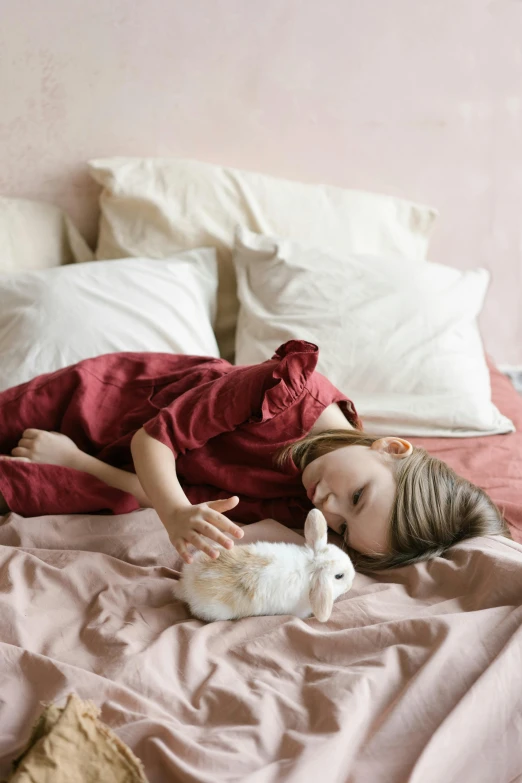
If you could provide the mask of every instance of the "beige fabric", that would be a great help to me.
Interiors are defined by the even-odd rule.
[[[513,431],[513,424],[492,404],[490,378],[477,323],[490,277],[485,269],[462,271],[438,264],[377,256],[347,254],[340,258],[298,243],[258,235],[243,228],[238,230],[235,255],[240,309],[236,342],[236,362],[243,365],[268,360],[280,344],[292,338],[306,339],[320,346],[318,369],[353,401],[367,431],[372,433],[426,436],[464,437]]]
[[[70,694],[64,707],[60,708],[53,704],[47,706],[35,725],[27,746],[15,761],[15,770],[7,783],[102,783],[147,783],[142,764],[115,734],[97,718],[101,712],[91,701],[83,701],[74,694]]]
[[[105,721],[142,761],[150,783],[206,783],[215,782],[354,783],[508,783],[522,772],[520,749],[520,677],[522,634],[522,545],[503,537],[484,537],[456,545],[446,557],[369,577],[357,573],[352,589],[336,602],[328,624],[287,616],[247,618],[239,621],[204,624],[191,618],[185,606],[173,599],[172,584],[180,564],[154,511],[144,510],[121,516],[85,515],[24,519],[12,514],[0,526],[0,646],[2,673],[0,777],[27,738],[27,722],[39,711],[39,702],[62,701],[71,690],[99,704]],[[297,533],[272,522],[247,526],[245,539],[303,541]]]
[[[0,274],[29,270],[43,269],[73,262],[80,262],[92,260],[94,256],[68,216],[58,208],[50,204],[22,199],[0,198]]]
[[[218,356],[219,352],[212,327],[217,285],[215,250],[208,248],[186,251],[166,260],[135,258],[66,266],[53,269],[0,276],[0,390],[22,383],[41,374],[57,370],[87,358],[120,351],[143,351]]]
[[[234,350],[234,336],[238,307],[231,255],[235,225],[242,224],[255,231],[298,239],[336,253],[389,253],[420,259],[425,258],[429,239],[436,215],[433,209],[393,197],[323,185],[305,184],[189,160],[113,158],[91,161],[91,174],[104,188],[101,197],[101,220],[97,251],[97,258],[132,256],[164,257],[183,249],[209,245],[218,248],[220,283],[216,332],[222,356],[231,360]]]

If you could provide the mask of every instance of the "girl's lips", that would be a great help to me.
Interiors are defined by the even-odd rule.
[[[318,483],[316,483],[312,485],[311,486],[307,492],[308,499],[313,503],[313,501],[315,494],[316,489],[318,485]]]

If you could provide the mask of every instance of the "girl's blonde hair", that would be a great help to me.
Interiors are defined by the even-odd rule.
[[[432,456],[423,448],[413,447],[412,455],[393,462],[397,489],[390,522],[389,553],[360,554],[345,543],[345,548],[358,570],[368,572],[403,566],[442,555],[449,547],[464,539],[485,535],[501,535],[511,538],[509,529],[498,508],[483,490],[458,475],[446,463]],[[282,467],[290,458],[301,471],[313,460],[336,449],[351,445],[371,446],[380,437],[370,435],[360,430],[328,430],[315,435],[309,435],[281,449],[276,456],[277,463]]]

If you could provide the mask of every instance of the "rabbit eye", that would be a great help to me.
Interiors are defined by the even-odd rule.
[[[344,576],[344,574],[340,573],[342,574],[336,574],[335,577],[337,579],[342,579]]]

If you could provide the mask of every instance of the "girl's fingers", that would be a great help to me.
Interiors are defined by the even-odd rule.
[[[28,438],[33,439],[37,437],[37,435],[42,431],[37,429],[31,428],[27,429],[23,432],[23,438]]]
[[[188,550],[186,542],[182,539],[177,539],[172,542],[177,551],[184,561],[188,564],[192,564],[192,558]]]
[[[28,449],[33,445],[32,441],[33,443],[34,438],[27,438],[23,437],[18,443],[18,446],[21,447]]]
[[[206,521],[201,521],[197,523],[196,522],[195,531],[201,535],[203,535],[229,549],[233,547],[233,541],[222,533],[218,529],[215,525]]]
[[[211,501],[207,502],[207,505],[216,510],[220,512],[228,511],[238,505],[239,501],[239,496],[231,496],[233,497]]]
[[[237,538],[242,538],[244,534],[243,530],[222,514],[210,508],[204,513],[205,520],[223,532],[227,532]]]
[[[219,551],[210,544],[206,542],[204,538],[195,531],[191,531],[188,537],[189,542],[198,549],[204,552],[208,555],[213,559],[217,559],[219,556]]]

